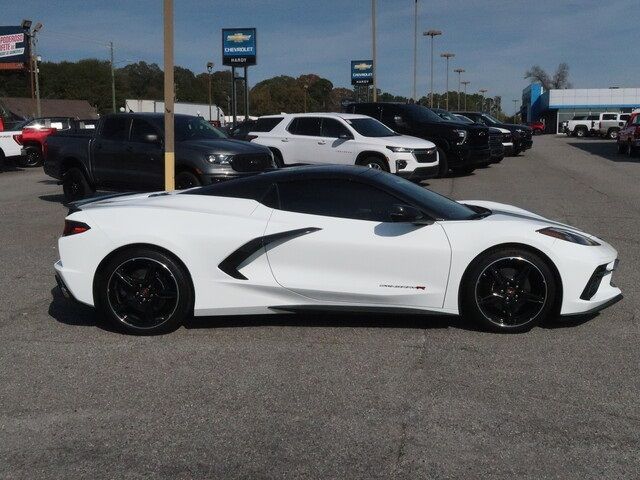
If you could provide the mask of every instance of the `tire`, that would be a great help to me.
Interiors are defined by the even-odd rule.
[[[193,312],[193,302],[194,296],[189,275],[184,266],[171,255],[151,247],[133,247],[117,253],[104,264],[96,274],[94,285],[94,297],[97,310],[109,323],[125,333],[139,335],[153,335],[171,332],[178,328]]]
[[[542,134],[542,130],[536,129],[533,132],[534,135],[540,135]]]
[[[578,128],[574,130],[576,136],[580,138],[582,138],[586,137],[588,133],[586,129],[584,128]]]
[[[499,157],[492,162],[493,164],[497,164],[501,162],[505,158],[503,154],[502,156]]]
[[[613,128],[612,128],[608,130],[607,134],[607,138],[614,140],[616,140],[618,136],[619,129]]]
[[[382,171],[389,172],[389,167],[386,161],[377,157],[366,157],[358,162],[358,165],[373,169]]]
[[[29,146],[24,149],[27,151],[26,155],[19,157],[18,165],[21,167],[32,168],[41,166],[43,162],[43,158],[42,151],[39,147],[33,146]]]
[[[6,158],[4,153],[1,148],[0,151],[0,168],[2,168],[5,166]]]
[[[83,172],[78,168],[74,167],[69,169],[64,175],[62,184],[65,202],[72,202],[86,197],[94,192]]]
[[[547,262],[535,254],[524,249],[506,247],[491,251],[474,260],[464,275],[460,291],[460,311],[463,316],[476,322],[486,329],[495,332],[511,333],[524,332],[546,320],[554,312],[558,295],[558,286],[553,272]]]
[[[617,141],[617,152],[618,154],[622,154],[626,153],[627,148],[627,144],[623,142]]]
[[[439,160],[439,169],[436,178],[442,178],[446,177],[449,171],[449,166],[447,156],[444,150],[439,147],[437,149]]]
[[[637,153],[636,149],[631,142],[629,142],[626,151],[627,155],[629,158],[633,158],[635,157]]]
[[[452,170],[455,174],[462,175],[468,175],[475,171],[476,167],[474,166],[466,166],[464,167],[453,167]]]
[[[202,183],[198,176],[193,173],[189,171],[181,171],[176,174],[175,179],[175,185],[177,190],[182,190],[190,188],[197,187],[202,185]]]

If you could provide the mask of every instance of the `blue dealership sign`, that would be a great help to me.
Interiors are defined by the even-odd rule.
[[[369,85],[373,83],[373,60],[357,60],[355,61],[351,61],[351,85]]]
[[[222,32],[223,64],[230,66],[238,66],[242,67],[257,64],[256,39],[256,28],[238,28],[234,29],[224,28]]]

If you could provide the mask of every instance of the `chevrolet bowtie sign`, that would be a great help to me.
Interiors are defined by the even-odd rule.
[[[370,60],[358,60],[354,61],[351,61],[351,85],[369,85],[373,83],[373,62]]]
[[[256,28],[238,28],[236,29],[222,29],[223,65],[242,67],[256,64]]]

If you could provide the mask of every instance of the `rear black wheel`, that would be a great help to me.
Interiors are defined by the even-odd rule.
[[[42,152],[40,148],[35,146],[26,147],[26,155],[21,156],[19,162],[19,166],[23,167],[27,167],[31,168],[41,166],[43,161],[43,157]]]
[[[618,135],[619,129],[615,128],[610,128],[607,134],[608,139],[613,139],[613,140],[617,139]]]
[[[175,183],[176,189],[181,190],[201,186],[201,182],[199,178],[194,173],[187,171],[182,171],[177,173],[175,177]]]
[[[64,174],[62,183],[64,196],[66,202],[72,202],[83,198],[93,193],[94,192],[83,172],[78,168],[75,167],[70,169]]]
[[[582,138],[582,137],[586,137],[588,132],[587,131],[585,128],[577,128],[575,131],[576,136]]]
[[[177,329],[193,311],[193,294],[188,274],[182,265],[171,256],[161,251],[146,247],[135,247],[118,253],[105,264],[96,275],[94,287],[94,295],[96,306],[106,319],[118,328],[128,333],[149,335],[169,332]]]
[[[461,289],[460,306],[462,315],[478,322],[487,329],[498,332],[520,332],[527,331],[547,318],[554,308],[557,295],[557,284],[552,271],[545,261],[538,256],[526,250],[506,248],[489,253],[476,261],[465,275]]]

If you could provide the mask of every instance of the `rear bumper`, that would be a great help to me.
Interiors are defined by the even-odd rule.
[[[74,302],[79,303],[78,302],[73,295],[69,289],[66,285],[61,275],[56,271],[55,276],[55,278],[57,285],[64,297]]]

